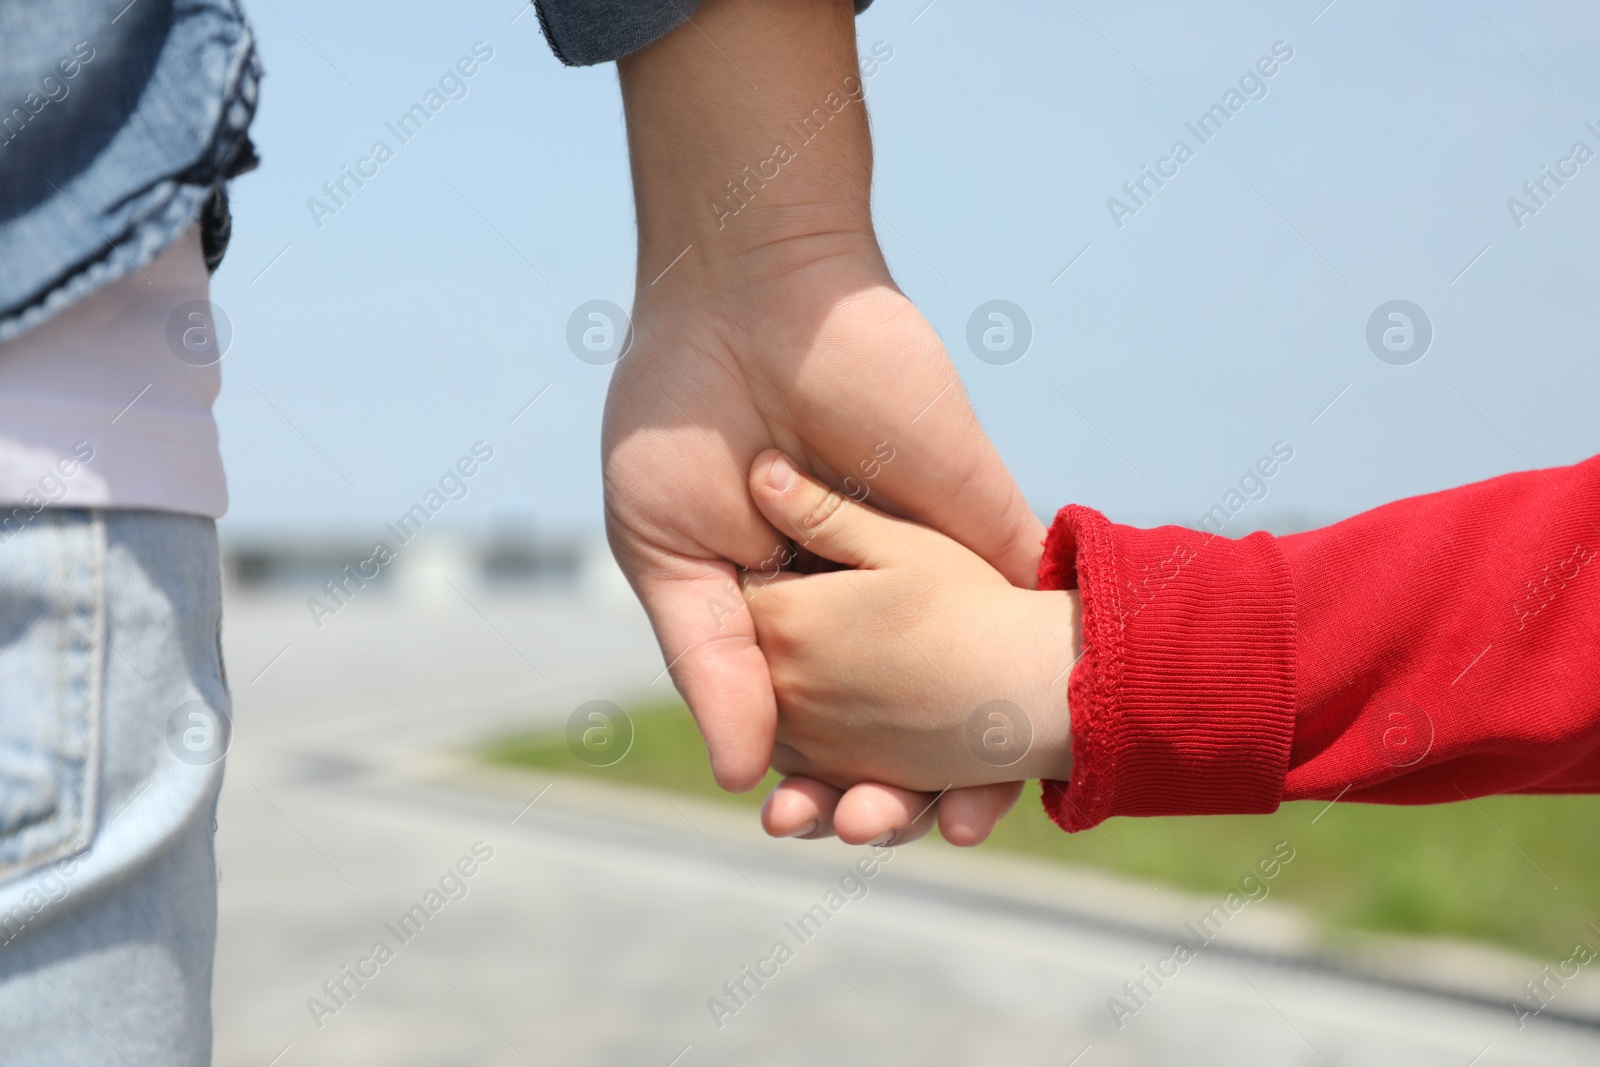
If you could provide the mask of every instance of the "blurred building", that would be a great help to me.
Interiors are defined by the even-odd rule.
[[[414,598],[451,594],[451,586],[464,593],[481,592],[506,595],[632,596],[602,536],[540,534],[525,526],[498,526],[489,531],[433,528],[405,542],[388,531],[378,538],[346,534],[253,534],[224,537],[222,550],[225,587],[234,595],[288,595],[328,599],[373,594]]]

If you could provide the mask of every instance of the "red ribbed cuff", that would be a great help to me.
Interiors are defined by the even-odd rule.
[[[1274,537],[1258,532],[1238,541],[1176,526],[1144,530],[1113,524],[1093,509],[1072,505],[1061,509],[1046,539],[1039,575],[1039,589],[1080,589],[1085,651],[1073,670],[1068,689],[1074,763],[1071,782],[1044,781],[1044,805],[1051,818],[1068,832],[1087,829],[1114,815],[1269,813],[1281,800],[1294,731],[1294,596],[1287,568]]]

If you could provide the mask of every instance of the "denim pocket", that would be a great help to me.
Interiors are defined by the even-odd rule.
[[[92,839],[99,784],[105,637],[105,529],[99,518],[81,510],[43,511],[0,544],[0,883],[87,847]]]

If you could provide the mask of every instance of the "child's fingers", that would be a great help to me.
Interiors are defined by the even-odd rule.
[[[918,792],[875,783],[861,783],[847,790],[834,810],[834,831],[841,840],[851,844],[885,843],[891,845],[905,844],[920,838],[932,828],[936,820],[937,794]]]
[[[775,786],[764,803],[761,814],[762,825],[770,836],[812,839],[833,836],[833,813],[842,794],[840,790],[817,780],[802,776],[789,776]]]
[[[981,843],[1014,805],[1022,792],[1022,781],[947,790],[943,795],[910,791],[871,783],[860,784],[848,790],[840,800],[834,813],[835,833],[847,843],[868,843],[888,836],[888,844],[899,845],[913,841],[927,833],[937,820],[942,835],[951,843],[965,848]]]
[[[1024,783],[1019,781],[951,790],[942,797],[938,806],[938,824],[942,835],[949,843],[962,847],[976,846],[987,838],[995,826],[1015,805],[1021,794]]]
[[[855,502],[799,471],[781,451],[769,450],[759,454],[751,466],[750,485],[755,504],[775,527],[813,554],[853,567],[860,567],[889,561],[907,538],[907,524]]]

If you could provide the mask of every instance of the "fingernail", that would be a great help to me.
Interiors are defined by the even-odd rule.
[[[894,841],[897,835],[897,831],[889,831],[866,843],[868,847],[887,847]]]
[[[786,456],[780,454],[771,462],[766,479],[768,487],[778,492],[785,492],[793,486],[797,476],[797,472]]]
[[[805,838],[817,832],[820,827],[820,821],[815,818],[802,827],[784,836],[788,838]]]

